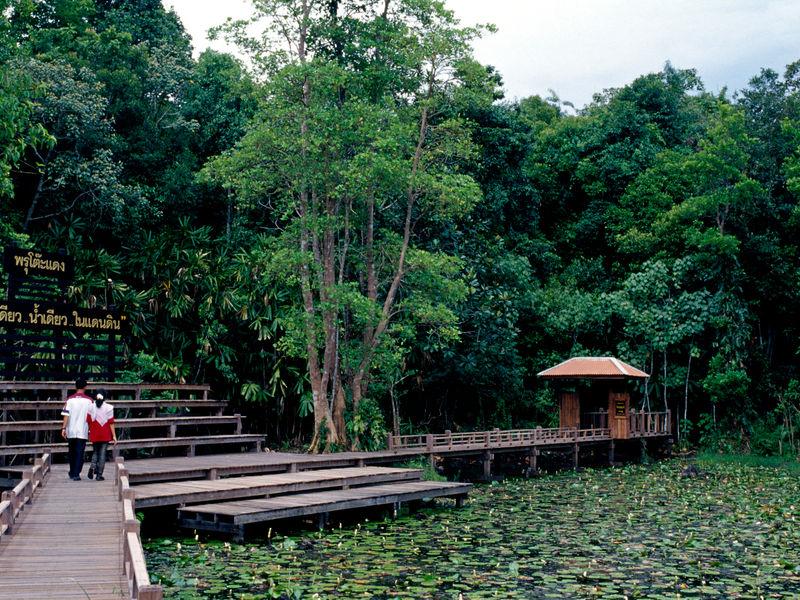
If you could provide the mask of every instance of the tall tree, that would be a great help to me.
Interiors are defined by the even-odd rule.
[[[469,42],[478,31],[460,27],[452,14],[437,1],[325,2],[310,0],[255,1],[256,19],[269,17],[268,43],[244,45],[257,50],[253,59],[273,73],[259,125],[250,132],[236,150],[214,164],[214,170],[243,200],[271,203],[271,216],[278,226],[273,271],[295,282],[303,307],[287,325],[286,350],[305,356],[313,401],[315,429],[312,449],[359,444],[365,431],[358,421],[373,376],[389,357],[401,356],[404,343],[422,331],[429,338],[452,339],[459,334],[450,305],[465,295],[458,278],[459,261],[443,253],[425,250],[414,243],[418,230],[464,214],[477,202],[480,192],[473,179],[459,172],[459,163],[473,151],[466,126],[458,119],[437,119],[437,109],[457,84],[455,65],[469,55]],[[344,418],[348,406],[354,415],[349,436]],[[279,50],[273,43],[281,34],[289,45]],[[230,26],[230,33],[242,33],[242,24]],[[343,30],[357,37],[341,37]]]

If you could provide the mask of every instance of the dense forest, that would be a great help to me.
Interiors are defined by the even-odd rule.
[[[800,62],[754,74],[745,90],[709,94],[698,72],[669,65],[619,88],[601,90],[580,110],[555,96],[504,100],[502,74],[472,58],[471,42],[493,28],[464,26],[437,0],[256,0],[251,23],[228,22],[215,32],[239,45],[237,57],[208,50],[193,58],[191,42],[178,17],[156,0],[0,0],[0,244],[67,251],[76,258],[78,277],[68,293],[82,305],[116,305],[132,319],[125,378],[206,383],[242,407],[274,446],[310,444],[311,449],[380,446],[391,428],[404,432],[550,425],[556,413],[554,393],[535,373],[572,355],[613,354],[653,375],[637,392],[648,406],[673,410],[682,444],[765,453],[796,452],[800,410],[798,325],[800,321]]]

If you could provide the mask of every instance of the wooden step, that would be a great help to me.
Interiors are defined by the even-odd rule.
[[[117,429],[184,426],[221,425],[231,424],[240,427],[242,417],[237,414],[230,416],[167,416],[148,418],[129,418],[115,419],[115,425]],[[0,433],[7,432],[48,431],[60,431],[62,423],[60,419],[39,421],[0,421]]]
[[[331,468],[365,466],[365,453],[350,453],[304,454],[277,452],[264,452],[260,453],[218,453],[192,457],[167,457],[125,460],[131,484],[192,479],[215,479],[234,476],[290,472]]]
[[[148,438],[120,440],[112,450],[116,454],[124,450],[133,450],[151,448],[174,447],[185,447],[189,449],[191,456],[197,446],[230,444],[255,445],[258,451],[264,440],[264,436],[259,434],[240,434],[236,435],[196,436],[169,438]],[[0,456],[23,455],[37,454],[49,449],[55,454],[65,454],[67,450],[67,443],[57,444],[33,444],[0,446]],[[91,445],[87,444],[87,451],[91,449]]]
[[[175,384],[153,383],[117,382],[89,381],[88,390],[101,389],[122,393],[127,392],[134,396],[143,393],[171,391],[174,392],[189,392],[207,395],[211,388],[209,384]],[[0,392],[6,393],[14,393],[22,391],[48,391],[59,392],[65,395],[73,393],[75,380],[67,381],[0,381]]]
[[[216,532],[239,533],[244,525],[351,509],[393,504],[436,497],[454,497],[460,502],[471,491],[472,485],[463,483],[420,481],[406,481],[339,490],[289,495],[272,498],[243,500],[188,506],[179,510],[179,522],[182,527]]]
[[[160,506],[172,506],[192,503],[292,494],[309,490],[337,489],[391,482],[419,480],[421,476],[421,470],[383,467],[355,467],[230,478],[218,480],[198,480],[149,484],[134,486],[136,509]]]
[[[209,408],[220,409],[226,406],[227,402],[218,400],[171,399],[134,400],[110,399],[111,404],[117,409],[166,408],[184,407],[189,408]],[[61,411],[64,406],[64,400],[32,400],[24,401],[12,400],[10,401],[0,401],[0,412],[21,411]]]

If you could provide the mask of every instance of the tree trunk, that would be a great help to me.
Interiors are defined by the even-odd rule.
[[[366,382],[370,365],[381,336],[388,326],[397,292],[405,274],[405,260],[410,242],[413,209],[416,198],[415,180],[421,161],[428,125],[428,107],[424,106],[421,113],[417,144],[415,150],[407,193],[407,202],[403,233],[403,239],[394,275],[382,307],[381,317],[369,339],[365,339],[365,352],[355,372],[352,389],[353,411],[357,411],[360,400],[366,392]],[[432,83],[428,95],[432,94]]]
[[[686,422],[688,418],[688,392],[690,377],[692,358],[692,353],[690,348],[687,367],[687,371],[685,381],[684,398],[684,402],[683,421]],[[680,421],[679,419],[678,428],[678,439],[681,440],[681,434]]]
[[[47,153],[45,157],[41,157],[38,151],[34,149],[36,156],[40,159],[41,163],[40,169],[41,169],[36,188],[24,221],[22,229],[26,233],[33,218],[43,186],[45,178],[45,171],[53,152],[52,147]]]
[[[667,391],[667,353],[664,349],[663,356],[663,382],[664,404],[664,410],[667,411],[669,410],[668,404]]]
[[[308,260],[304,258],[300,271],[301,288],[305,314],[305,324],[307,351],[307,369],[311,386],[314,415],[314,434],[310,448],[310,452],[317,452],[325,449],[336,441],[336,429],[327,395],[327,383],[320,365],[318,346],[318,334],[316,320],[316,309],[311,280],[311,269]],[[311,248],[316,256],[318,250],[318,243],[307,221],[315,215],[310,214],[309,197],[309,189],[303,184],[300,191],[300,217],[305,220],[301,231],[300,250],[303,257],[307,256]],[[301,64],[306,64],[306,45],[308,30],[308,23],[311,7],[308,0],[303,0],[301,20],[298,33],[298,58]],[[308,131],[308,121],[303,117],[300,127],[300,149],[302,157],[307,155]],[[302,102],[305,107],[309,107],[311,95],[311,83],[306,75],[302,85]],[[326,430],[325,441],[322,440],[322,430]]]

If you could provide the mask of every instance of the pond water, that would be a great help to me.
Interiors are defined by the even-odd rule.
[[[800,598],[800,477],[786,469],[725,464],[702,465],[701,477],[683,479],[678,461],[666,461],[654,465],[592,470],[477,486],[462,510],[446,502],[398,519],[344,524],[323,532],[307,531],[292,536],[276,535],[241,545],[189,537],[147,540],[146,551],[151,579],[165,585],[165,598],[422,598],[445,599],[506,598],[671,598]]]

